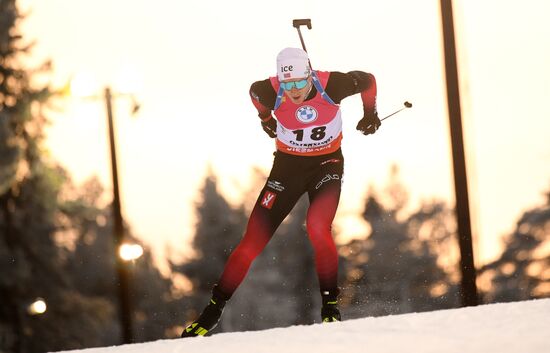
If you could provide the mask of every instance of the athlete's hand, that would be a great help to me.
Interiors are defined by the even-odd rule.
[[[381,124],[381,122],[376,112],[374,112],[374,113],[366,115],[358,122],[356,129],[363,133],[365,135],[373,134],[377,131]]]
[[[262,125],[263,130],[270,136],[268,137],[274,138],[278,135],[276,133],[277,125],[277,121],[272,115],[270,119],[266,121],[262,121],[261,125]]]

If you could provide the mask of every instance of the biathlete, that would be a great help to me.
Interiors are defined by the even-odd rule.
[[[252,84],[250,90],[252,102],[256,108],[264,131],[276,141],[276,150],[272,169],[251,213],[244,236],[229,258],[219,280],[212,290],[212,298],[199,317],[183,330],[182,337],[204,335],[215,327],[219,321],[224,307],[245,277],[252,263],[265,247],[278,227],[304,193],[308,193],[309,203],[306,220],[307,232],[314,251],[316,269],[322,301],[321,318],[323,322],[342,321],[338,306],[338,256],[331,229],[339,201],[344,167],[344,158],[341,150],[342,126],[340,104],[343,98],[360,93],[363,105],[364,115],[357,125],[357,129],[366,135],[374,133],[381,125],[376,108],[377,88],[375,78],[372,74],[360,71],[338,72],[315,71],[311,69],[308,56],[304,50],[296,48],[285,48],[277,56],[277,75]]]

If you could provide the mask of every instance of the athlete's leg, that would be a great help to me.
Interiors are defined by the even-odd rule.
[[[294,206],[298,199],[306,191],[305,182],[291,171],[297,171],[296,166],[291,162],[295,159],[278,156],[275,160],[271,173],[257,200],[250,217],[243,239],[229,257],[218,284],[214,286],[210,302],[198,318],[184,329],[181,337],[191,337],[208,333],[216,326],[222,314],[226,301],[230,299],[233,294],[245,277],[253,261],[261,252],[267,244],[280,224]]]
[[[304,181],[289,171],[293,171],[293,165],[284,158],[280,156],[275,162],[270,175],[256,202],[248,222],[246,230],[242,240],[229,257],[218,284],[220,290],[230,297],[244,279],[253,261],[263,250],[280,224],[292,209],[302,194],[306,191]]]
[[[343,171],[343,159],[332,159],[323,164],[313,183],[308,189],[310,201],[306,222],[309,237],[314,250],[316,267],[322,299],[321,318],[323,322],[341,321],[341,317],[338,307],[338,297],[339,291],[337,282],[338,276],[338,253],[331,233],[332,223],[336,213],[339,201]]]
[[[306,220],[308,235],[314,250],[316,267],[320,287],[321,291],[335,291],[337,288],[338,266],[338,256],[331,229],[332,225],[338,206],[341,189],[341,184],[343,173],[343,159],[325,164],[321,167],[320,172],[309,187],[308,191],[310,202]]]
[[[334,181],[329,184],[323,186],[322,190],[314,194],[310,199],[310,206],[308,210],[306,222],[308,235],[314,250],[316,269],[319,281],[321,291],[330,290],[337,288],[338,262],[338,256],[331,229],[333,220],[335,216],[339,201],[340,192],[339,181]]]
[[[263,199],[259,199],[256,203],[249,219],[247,227],[243,237],[238,245],[231,254],[225,266],[224,270],[218,283],[221,290],[230,297],[235,291],[244,279],[252,263],[255,259],[262,251],[272,237],[276,229],[281,222],[285,215],[274,217],[274,214],[262,206]]]

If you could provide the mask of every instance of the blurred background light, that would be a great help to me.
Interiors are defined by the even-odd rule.
[[[128,261],[136,260],[137,259],[143,255],[143,247],[138,244],[131,244],[125,243],[120,246],[119,251],[119,255],[123,260]]]

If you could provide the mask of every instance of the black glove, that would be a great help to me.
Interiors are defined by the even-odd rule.
[[[370,114],[366,114],[358,123],[356,129],[360,131],[365,135],[373,134],[377,131],[381,124],[381,122],[376,112]]]
[[[263,130],[270,136],[268,137],[274,138],[276,137],[277,121],[272,115],[270,119],[266,121],[262,121],[261,123]]]

